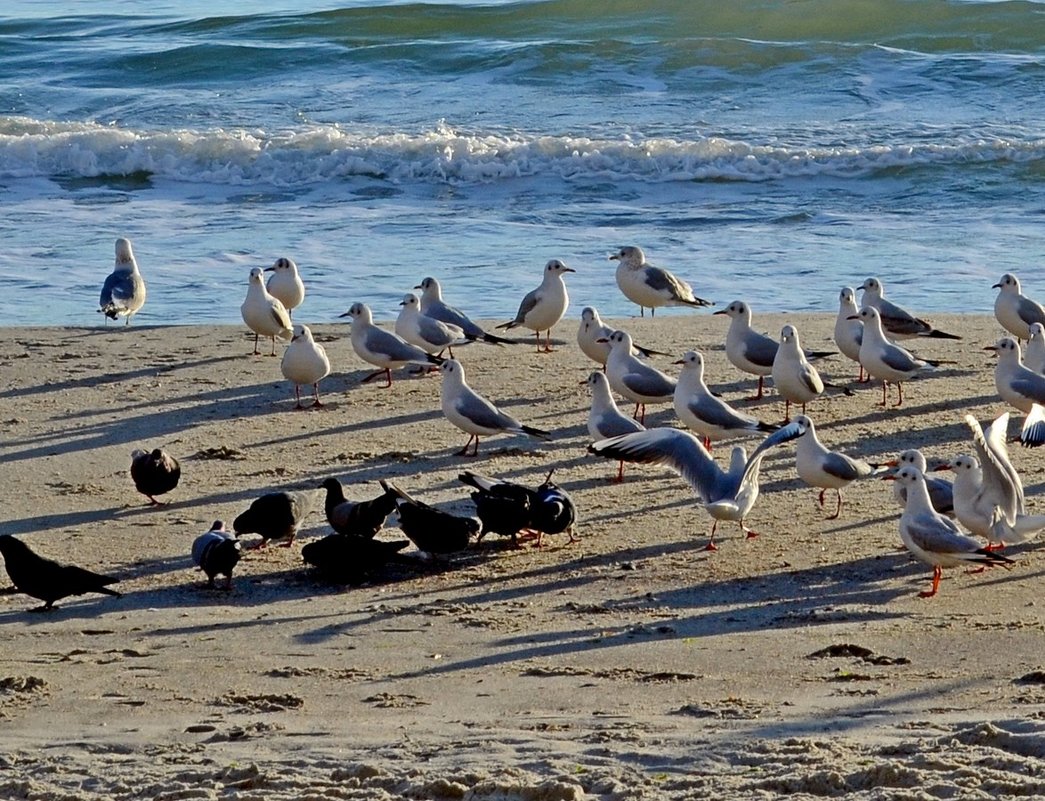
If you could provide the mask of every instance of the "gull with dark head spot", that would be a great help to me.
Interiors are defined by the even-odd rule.
[[[433,277],[426,277],[414,288],[422,290],[422,294],[420,298],[420,309],[422,314],[448,324],[460,327],[467,338],[494,344],[516,344],[514,340],[507,339],[488,333],[466,315],[458,309],[448,304],[443,300],[441,286],[438,280]]]
[[[644,430],[644,426],[636,420],[622,413],[617,406],[610,390],[609,382],[605,374],[599,371],[594,371],[589,376],[587,383],[591,393],[592,401],[587,423],[588,432],[594,442],[620,435]],[[623,461],[621,460],[616,480],[623,480]]]
[[[908,449],[900,454],[895,463],[888,463],[897,471],[905,466],[914,466],[923,474],[933,509],[939,513],[954,517],[954,508],[953,487],[952,483],[943,479],[928,476],[928,464],[925,456],[918,449]],[[893,487],[894,498],[902,508],[906,502],[906,487],[900,482],[894,482]],[[935,466],[934,470],[950,470],[950,462]]]
[[[394,332],[407,342],[416,346],[431,354],[440,354],[446,349],[453,358],[452,346],[466,344],[469,340],[460,326],[446,323],[422,313],[419,297],[412,293],[407,293],[400,304],[401,309],[395,323]]]
[[[1045,376],[1030,369],[1022,363],[1020,345],[1014,337],[1007,336],[1000,338],[996,344],[985,349],[996,353],[998,358],[994,373],[996,390],[1003,401],[1013,406],[1026,414],[1020,437],[1022,443],[1031,448],[1045,443]]]
[[[889,341],[882,330],[881,319],[878,311],[875,307],[863,306],[855,317],[863,323],[863,332],[860,350],[860,363],[869,376],[883,381],[883,393],[881,405],[887,406],[887,388],[889,383],[895,383],[898,391],[897,407],[903,403],[902,383],[938,366],[940,362],[918,358],[902,347]]]
[[[246,298],[241,306],[241,314],[245,323],[255,334],[255,339],[253,355],[259,355],[258,346],[259,336],[271,337],[272,343],[271,356],[275,356],[275,337],[288,340],[293,336],[292,323],[288,312],[281,301],[269,294],[264,284],[262,269],[255,267],[250,271]]]
[[[785,400],[785,422],[790,419],[790,406],[792,402],[800,404],[804,415],[807,403],[823,393],[825,385],[816,369],[809,363],[801,349],[798,330],[793,325],[785,325],[781,332],[781,341],[774,359],[771,374],[776,390]]]
[[[542,281],[539,287],[524,296],[516,315],[512,321],[496,326],[499,329],[510,329],[520,325],[535,331],[538,352],[551,353],[550,336],[552,327],[561,320],[568,306],[569,299],[563,277],[566,272],[576,272],[557,259],[551,259],[545,266]],[[540,345],[540,331],[547,331],[544,349]]]
[[[583,309],[577,335],[578,346],[586,356],[604,368],[610,352],[610,346],[608,339],[615,329],[604,324],[595,308],[590,306]],[[667,356],[668,354],[641,346],[633,342],[633,349],[638,353],[646,357],[653,355]]]
[[[294,324],[291,343],[285,351],[281,363],[281,371],[285,378],[294,384],[296,403],[296,409],[304,409],[300,396],[300,386],[312,385],[314,397],[312,408],[319,408],[323,406],[319,398],[318,383],[331,372],[330,362],[323,347],[315,342],[310,327],[300,324]]]
[[[632,354],[633,344],[630,335],[623,331],[614,331],[608,339],[611,349],[606,365],[606,373],[611,389],[637,405],[634,414],[644,425],[645,405],[649,403],[668,403],[673,401],[676,379],[647,364]]]
[[[640,306],[640,315],[644,315],[644,308],[649,307],[653,316],[657,307],[666,306],[679,306],[702,307],[714,305],[711,301],[695,296],[691,287],[667,270],[653,266],[646,261],[644,252],[638,246],[624,246],[608,258],[619,262],[616,271],[616,281],[623,294],[630,300]]]
[[[821,490],[818,497],[820,508],[824,508],[826,491],[833,488],[836,492],[837,503],[835,512],[826,519],[838,519],[843,504],[841,489],[856,480],[869,477],[880,471],[880,465],[870,463],[827,448],[819,440],[812,419],[803,414],[795,417],[793,421],[801,431],[796,444],[796,468],[800,479],[807,484]]]
[[[146,287],[135,259],[130,240],[120,237],[115,243],[115,263],[113,272],[105,279],[100,295],[98,311],[105,315],[106,320],[125,317],[125,324],[129,325],[131,317],[141,309],[146,299]]]
[[[859,352],[863,331],[863,324],[857,317],[859,310],[855,301],[855,291],[850,287],[842,287],[839,298],[839,309],[834,326],[833,337],[836,345],[845,356],[858,364],[859,368],[858,382],[862,383],[865,380],[863,366],[859,364]]]
[[[1034,324],[1045,324],[1045,309],[1041,304],[1022,294],[1020,281],[1013,273],[1005,273],[993,287],[1000,290],[994,303],[994,314],[999,323],[1014,336],[1023,340],[1031,339],[1030,326]]]
[[[917,337],[951,339],[960,339],[961,337],[938,330],[925,320],[915,317],[901,307],[885,298],[883,284],[878,278],[872,277],[865,280],[860,288],[863,292],[861,299],[861,306],[875,308],[880,314],[882,329],[894,339],[903,339]]]
[[[1024,365],[1034,372],[1045,375],[1045,325],[1038,323],[1034,323],[1029,326],[1029,338],[1023,360]]]
[[[391,373],[392,368],[410,365],[426,366],[430,364],[439,365],[443,360],[404,340],[395,334],[384,330],[375,325],[369,307],[362,303],[353,303],[341,317],[352,317],[350,340],[354,351],[363,360],[380,368],[363,379],[364,384],[381,375],[386,377],[386,388],[390,387],[392,382]]]
[[[297,265],[291,258],[281,257],[276,259],[272,266],[264,269],[265,272],[274,272],[267,284],[267,291],[274,297],[281,301],[291,316],[294,309],[301,305],[305,296],[305,287],[300,277]]]

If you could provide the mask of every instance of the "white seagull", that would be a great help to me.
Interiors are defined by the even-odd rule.
[[[294,324],[291,342],[284,352],[281,363],[281,371],[285,378],[294,384],[296,401],[296,409],[303,409],[300,396],[300,385],[312,385],[314,396],[313,408],[323,407],[319,397],[318,382],[330,373],[330,363],[324,348],[315,342],[310,327],[300,324]]]
[[[923,474],[914,466],[904,466],[895,475],[895,480],[901,482],[906,490],[907,499],[899,524],[900,533],[903,543],[915,558],[933,567],[932,586],[930,590],[919,593],[920,598],[932,597],[938,592],[943,567],[954,567],[972,564],[990,565],[1012,563],[1011,559],[983,547],[981,542],[962,531],[958,524],[936,512],[932,507]]]
[[[682,359],[674,363],[682,366],[673,395],[674,409],[680,421],[687,427],[702,437],[704,447],[710,452],[712,443],[733,436],[774,432],[779,426],[768,424],[736,410],[709,390],[704,379],[704,360],[701,353],[692,350],[685,353]]]
[[[520,325],[535,331],[538,352],[551,353],[550,336],[552,327],[561,320],[568,306],[569,300],[563,277],[563,273],[576,272],[557,259],[551,259],[545,266],[542,282],[539,287],[525,295],[513,320],[497,326],[498,329],[510,329]],[[540,347],[540,331],[547,331],[544,349]]]
[[[587,423],[587,428],[593,442],[599,441],[613,437],[645,430],[642,424],[621,412],[612,396],[607,377],[600,371],[593,371],[586,382],[590,389],[592,401]],[[623,478],[623,461],[620,462],[616,480],[620,482]]]
[[[836,345],[845,356],[859,365],[858,383],[862,383],[864,379],[864,371],[863,366],[859,364],[859,352],[863,331],[862,322],[857,317],[859,310],[856,304],[856,299],[855,291],[850,287],[842,287],[839,298],[839,309],[834,326],[833,337]]]
[[[445,350],[449,350],[449,355],[453,357],[452,346],[465,344],[469,341],[465,336],[464,330],[459,326],[446,323],[422,313],[419,299],[414,293],[407,293],[400,304],[401,308],[394,327],[395,333],[406,341],[432,354],[440,354]]]
[[[371,311],[365,304],[356,302],[339,318],[352,317],[350,341],[355,352],[363,360],[380,368],[363,379],[364,384],[383,374],[386,378],[385,388],[391,387],[391,368],[409,365],[427,366],[429,364],[442,364],[441,359],[404,340],[395,334],[384,330],[374,324]]]
[[[908,449],[901,453],[896,461],[888,463],[893,468],[898,470],[905,466],[912,466],[917,468],[924,476],[932,507],[938,513],[953,517],[954,513],[953,484],[943,479],[928,476],[928,466],[926,458],[920,450],[914,449]],[[906,502],[906,488],[902,483],[894,481],[893,488],[894,498],[902,508]],[[949,463],[935,467],[934,470],[951,470]]]
[[[284,305],[267,291],[263,281],[263,272],[261,268],[256,267],[251,269],[249,276],[247,295],[241,306],[241,314],[245,323],[255,334],[254,355],[259,355],[258,346],[259,336],[271,337],[272,341],[271,355],[275,356],[275,338],[290,339],[293,335],[291,318]]]
[[[861,299],[861,306],[870,306],[877,309],[881,317],[882,328],[895,339],[918,337],[952,339],[960,339],[961,337],[938,330],[924,320],[915,317],[901,307],[886,299],[884,295],[884,286],[878,278],[866,278],[860,288],[863,292]]]
[[[800,431],[796,447],[796,469],[801,480],[810,486],[821,489],[818,500],[822,510],[825,505],[825,494],[828,489],[835,489],[837,498],[836,511],[826,519],[838,519],[843,504],[841,489],[856,480],[873,475],[880,471],[881,466],[848,456],[838,451],[829,450],[819,441],[813,421],[804,414],[796,416],[792,422],[798,426]]]
[[[1045,325],[1045,309],[1041,304],[1022,294],[1019,279],[1011,273],[1005,273],[993,287],[1000,290],[994,303],[994,314],[999,323],[1008,331],[1016,337],[1023,340],[1030,339],[1030,326],[1036,323]]]
[[[542,439],[550,439],[550,433],[523,424],[515,418],[502,411],[472,389],[466,382],[464,368],[456,359],[448,359],[439,366],[442,373],[441,394],[441,408],[448,421],[469,435],[469,439],[457,455],[468,455],[468,449],[474,440],[473,456],[478,455],[479,436],[490,436],[502,433],[522,433]]]
[[[585,307],[582,311],[577,337],[578,346],[586,356],[604,368],[610,351],[610,346],[607,340],[615,329],[605,325],[594,307]],[[646,348],[637,344],[633,343],[634,350],[640,354],[647,357],[654,355],[668,356],[668,354]]]
[[[515,344],[514,340],[507,339],[488,333],[461,311],[445,302],[442,296],[441,286],[438,280],[433,277],[426,277],[414,289],[423,290],[420,299],[420,307],[422,314],[448,324],[458,326],[463,330],[466,337],[493,344]]]
[[[998,359],[994,373],[996,390],[1003,401],[1013,406],[1026,414],[1020,437],[1022,444],[1031,447],[1041,445],[1045,440],[1045,376],[1030,369],[1022,363],[1020,345],[1014,337],[1005,336],[995,344],[984,349],[996,352]]]
[[[267,291],[274,297],[280,300],[291,315],[294,309],[301,305],[305,296],[305,288],[296,264],[291,258],[281,257],[276,259],[272,266],[263,271],[273,273],[267,284]]]
[[[897,407],[903,403],[902,382],[910,379],[927,370],[935,368],[941,363],[918,358],[902,347],[889,341],[882,330],[881,319],[878,311],[875,307],[863,306],[855,317],[863,322],[863,332],[860,350],[860,363],[869,376],[883,381],[882,407],[887,406],[887,388],[889,383],[895,383],[898,391]]]
[[[637,405],[634,414],[644,425],[645,407],[646,403],[668,403],[673,401],[676,379],[645,363],[632,354],[633,344],[630,335],[623,331],[615,331],[607,338],[611,349],[606,364],[606,373],[611,389]]]
[[[801,404],[803,416],[807,403],[824,392],[824,383],[816,369],[808,362],[801,348],[798,330],[793,325],[785,325],[781,331],[781,340],[772,367],[771,374],[776,391],[785,399],[785,422],[790,419],[790,403]]]
[[[700,307],[713,306],[713,302],[695,296],[690,285],[679,279],[670,272],[647,263],[642,249],[636,246],[624,246],[608,258],[619,262],[616,271],[616,281],[623,294],[630,300],[640,306],[640,315],[644,315],[644,308],[649,307],[653,317],[656,307],[665,306],[681,306]]]
[[[1029,369],[1040,374],[1045,374],[1045,325],[1038,323],[1034,323],[1029,326],[1029,337],[1026,350],[1023,357],[1023,363]]]
[[[768,436],[747,459],[744,447],[733,447],[729,470],[723,471],[692,433],[672,428],[657,428],[604,440],[589,446],[589,451],[604,457],[632,462],[666,465],[678,473],[695,492],[714,522],[706,550],[716,550],[714,535],[719,521],[733,521],[738,523],[749,539],[757,535],[743,523],[759,495],[759,471],[762,460],[769,449],[798,435],[798,427],[791,424]]]
[[[128,239],[120,238],[115,241],[115,263],[113,272],[105,279],[100,295],[98,312],[105,314],[105,320],[125,317],[125,325],[129,325],[131,317],[141,309],[146,299],[146,287],[133,254],[131,243]]]

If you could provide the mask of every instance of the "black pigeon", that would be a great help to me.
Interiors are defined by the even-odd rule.
[[[93,592],[119,597],[122,593],[108,589],[108,585],[118,583],[118,579],[98,574],[76,566],[64,565],[36,554],[25,544],[11,535],[0,536],[0,552],[4,559],[7,572],[12,582],[19,591],[45,602],[43,606],[35,608],[31,611],[45,611],[54,608],[54,603],[66,597]]]
[[[519,484],[494,479],[469,471],[465,471],[459,474],[459,480],[475,488],[470,497],[476,505],[476,511],[482,525],[482,530],[477,539],[479,543],[488,532],[511,538],[513,546],[518,545],[518,534],[531,527],[532,507],[536,499],[535,491]]]
[[[137,490],[148,498],[153,505],[164,505],[153,496],[164,494],[173,490],[179,483],[181,470],[178,460],[157,447],[150,452],[139,449],[134,450],[131,455],[130,474]]]
[[[238,539],[224,528],[224,522],[219,520],[214,522],[210,530],[200,535],[194,540],[191,553],[193,561],[208,577],[208,587],[214,587],[215,576],[223,574],[226,578],[225,590],[231,590],[232,572],[241,557],[241,545]]]
[[[567,532],[570,544],[576,541],[574,527],[576,520],[576,509],[569,495],[551,480],[551,471],[543,482],[535,492],[535,499],[531,506],[531,520],[530,527],[538,532],[537,545],[540,546],[543,534],[552,535]]]
[[[392,485],[397,490],[399,497],[397,504],[400,526],[403,532],[419,550],[432,554],[445,555],[461,551],[467,548],[472,537],[480,535],[481,527],[480,521],[472,517],[460,517],[438,509],[417,500]]]
[[[387,563],[394,555],[410,544],[408,540],[386,541],[350,535],[334,534],[307,543],[301,550],[304,561],[316,568],[323,577],[332,582],[355,584],[361,583],[371,572]]]
[[[249,508],[233,520],[233,528],[236,535],[247,533],[257,533],[263,539],[251,547],[255,548],[264,547],[271,540],[284,540],[283,547],[289,547],[293,542],[301,523],[311,510],[310,498],[303,492],[281,491],[264,495],[254,501]]]
[[[328,523],[339,534],[373,538],[382,528],[386,519],[396,509],[397,492],[383,480],[379,482],[383,490],[381,495],[369,501],[352,502],[346,499],[341,483],[335,478],[331,477],[324,480],[320,487],[326,490],[325,510]]]

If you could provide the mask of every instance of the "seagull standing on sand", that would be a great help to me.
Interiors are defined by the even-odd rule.
[[[1041,304],[1022,294],[1020,282],[1016,276],[1006,272],[993,287],[1000,290],[994,303],[994,314],[999,323],[1008,331],[1019,339],[1026,340],[1030,339],[1030,326],[1036,323],[1045,325],[1045,309]]]
[[[801,404],[803,416],[807,403],[824,392],[824,383],[816,369],[809,363],[801,349],[798,330],[793,325],[785,325],[781,332],[781,341],[773,362],[771,374],[777,392],[785,399],[785,422],[791,418],[789,412],[791,403]]]
[[[828,449],[819,440],[812,420],[804,414],[795,417],[793,423],[797,425],[801,432],[796,444],[796,469],[801,480],[812,487],[820,489],[818,501],[822,510],[825,505],[825,494],[828,489],[835,489],[837,499],[836,511],[826,519],[838,519],[843,504],[841,489],[856,480],[870,476],[879,470],[879,466]]]
[[[275,338],[290,339],[293,335],[291,318],[281,301],[269,294],[263,282],[263,270],[256,267],[250,271],[247,295],[241,307],[241,314],[244,321],[255,334],[255,339],[253,355],[259,355],[258,346],[259,336],[271,337],[272,343],[271,356],[275,356]]]
[[[593,371],[587,381],[591,394],[592,402],[587,422],[587,428],[593,442],[629,433],[645,430],[643,425],[620,411],[611,393],[608,380],[603,372]],[[616,480],[620,482],[623,478],[623,461],[620,461]]]
[[[673,395],[674,409],[680,421],[687,427],[702,437],[704,446],[710,453],[712,441],[718,441],[733,436],[772,432],[780,427],[768,424],[734,409],[726,402],[712,394],[704,381],[704,360],[701,353],[692,350],[685,353],[682,359],[674,363],[682,366]]]
[[[994,373],[996,390],[1003,401],[1013,406],[1026,414],[1020,437],[1021,442],[1028,447],[1034,447],[1045,443],[1045,376],[1030,369],[1022,363],[1020,346],[1015,338],[1007,336],[1000,339],[996,344],[984,349],[996,352],[998,359]]]
[[[391,368],[413,364],[423,366],[442,363],[442,359],[427,352],[418,347],[407,342],[395,334],[381,329],[373,323],[371,310],[364,303],[352,303],[348,311],[338,317],[352,317],[350,339],[353,349],[361,359],[380,368],[363,379],[364,384],[383,374],[386,378],[385,389],[392,385]]]
[[[918,593],[921,598],[933,597],[938,592],[943,567],[954,567],[978,564],[986,566],[1006,563],[1011,564],[1012,560],[998,553],[985,549],[981,542],[962,531],[957,523],[939,514],[933,509],[922,473],[914,466],[904,466],[895,475],[895,479],[903,485],[906,491],[907,499],[899,524],[902,542],[915,558],[933,567],[932,586],[930,590]]]
[[[895,339],[918,337],[952,339],[960,339],[961,337],[938,330],[924,320],[915,317],[904,309],[885,298],[883,284],[879,279],[872,277],[865,280],[860,288],[863,292],[861,299],[861,306],[871,306],[879,311],[882,329]]]
[[[420,299],[413,293],[407,293],[400,304],[401,309],[395,323],[394,332],[405,341],[418,347],[430,354],[439,354],[449,349],[449,355],[453,357],[452,346],[468,343],[464,330],[459,326],[443,322],[421,313]]]
[[[864,368],[859,362],[859,351],[863,333],[863,324],[857,317],[859,310],[855,301],[855,291],[850,287],[845,287],[840,291],[839,302],[839,308],[834,327],[833,337],[836,345],[845,356],[859,365],[858,383],[862,383],[864,379]]]
[[[513,321],[496,326],[499,329],[510,329],[520,325],[535,331],[538,352],[551,353],[550,336],[552,327],[561,320],[568,306],[569,300],[563,277],[566,272],[576,272],[557,259],[551,259],[545,266],[541,285],[527,294],[523,299]],[[547,332],[544,349],[540,345],[540,334],[542,330]]]
[[[646,403],[665,403],[672,402],[677,381],[670,376],[645,363],[632,354],[633,345],[630,335],[623,331],[614,331],[608,339],[611,349],[606,364],[606,373],[611,389],[637,405],[634,414],[644,425],[645,407]]]
[[[903,403],[902,382],[911,379],[923,371],[936,367],[939,363],[934,361],[919,359],[902,347],[891,342],[885,337],[878,310],[872,307],[864,306],[855,317],[863,322],[863,332],[860,350],[860,363],[869,376],[883,381],[882,407],[887,406],[887,388],[889,383],[895,383],[898,391],[897,407]]]
[[[667,306],[679,306],[702,307],[715,305],[711,302],[695,296],[691,287],[668,271],[654,266],[647,263],[642,249],[636,246],[623,246],[615,253],[609,256],[609,260],[617,260],[616,279],[619,288],[628,299],[640,306],[640,315],[644,316],[644,308],[649,307],[653,317],[656,307]]]
[[[440,282],[432,277],[426,277],[414,288],[422,290],[420,301],[420,307],[422,314],[451,325],[455,325],[463,329],[465,337],[493,344],[515,344],[514,340],[506,339],[486,332],[466,315],[458,309],[445,303],[442,297]]]
[[[441,364],[442,379],[441,388],[441,408],[446,418],[454,425],[469,435],[469,440],[457,455],[468,455],[468,449],[474,440],[473,456],[478,455],[479,436],[490,436],[502,433],[523,433],[545,440],[550,439],[550,433],[523,424],[513,417],[496,408],[492,403],[477,393],[467,384],[463,366],[456,359],[448,359]]]
[[[282,356],[281,371],[285,378],[294,384],[296,401],[296,409],[303,409],[300,396],[300,385],[312,385],[314,396],[313,408],[319,408],[323,406],[319,399],[318,382],[330,374],[330,363],[324,348],[315,342],[310,327],[300,324],[294,324],[292,340]]]
[[[891,465],[898,470],[906,466],[912,466],[916,468],[923,474],[933,509],[939,513],[953,517],[954,511],[953,484],[948,481],[926,475],[928,471],[927,461],[922,452],[916,449],[908,449],[900,454],[896,463]],[[894,481],[893,488],[894,497],[902,509],[906,502],[906,487],[900,482]],[[950,470],[950,463],[938,467],[934,470]]]
[[[305,294],[305,287],[300,277],[296,263],[291,259],[283,257],[277,259],[271,267],[265,268],[264,272],[274,272],[267,284],[267,291],[274,297],[281,301],[291,316],[294,309],[302,304]]]
[[[120,238],[115,241],[115,264],[113,272],[105,279],[101,290],[98,311],[104,314],[106,319],[116,319],[121,316],[126,317],[125,324],[129,325],[131,317],[141,309],[146,299],[146,287],[133,254],[131,243],[128,239]]]
[[[1024,365],[1029,369],[1039,374],[1045,374],[1045,325],[1038,323],[1034,323],[1029,326],[1029,338],[1023,360]]]
[[[608,339],[615,329],[605,325],[594,307],[585,307],[582,311],[580,324],[578,329],[577,338],[578,345],[585,355],[604,369],[610,350]],[[633,343],[634,350],[646,357],[653,355],[669,355]]]
[[[716,550],[714,535],[719,521],[736,521],[749,539],[759,535],[743,525],[759,494],[759,471],[762,459],[769,449],[799,435],[798,426],[791,424],[768,436],[747,459],[744,448],[738,446],[733,448],[729,470],[723,471],[692,433],[672,428],[657,428],[613,438],[589,445],[588,450],[600,456],[632,462],[666,465],[678,473],[690,485],[714,521],[706,550]]]

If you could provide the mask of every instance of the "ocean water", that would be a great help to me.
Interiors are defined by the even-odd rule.
[[[119,235],[131,238],[150,291],[141,324],[237,323],[249,269],[288,255],[298,263],[310,293],[296,318],[328,323],[355,301],[370,303],[378,320],[393,320],[400,296],[429,274],[441,279],[447,299],[478,317],[507,320],[553,256],[570,264],[571,318],[590,303],[608,316],[636,313],[616,287],[609,252],[633,243],[719,304],[743,297],[757,310],[835,310],[838,289],[877,274],[892,298],[917,311],[990,311],[999,274],[1015,271],[1030,294],[1045,298],[1045,4],[1018,0],[975,2],[928,0],[655,1],[523,0],[516,2],[252,2],[161,2],[157,0],[7,0],[0,14],[0,272],[6,297],[0,324],[101,324],[96,301]]]

